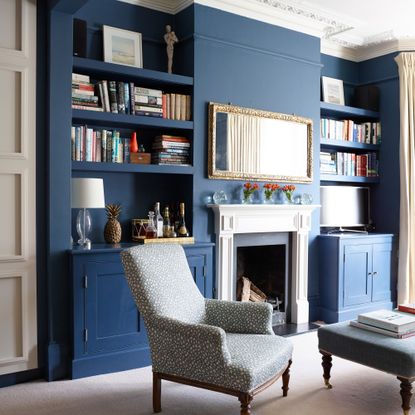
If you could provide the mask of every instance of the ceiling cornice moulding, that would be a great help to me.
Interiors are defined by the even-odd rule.
[[[358,36],[352,32],[357,27],[359,22],[350,18],[322,8],[316,8],[310,1],[296,0],[191,0],[117,0],[124,2],[156,10],[174,15],[194,3],[214,8],[263,22],[286,28],[321,38],[321,53],[357,62],[363,61],[398,51],[415,50],[415,38],[409,38],[398,39],[391,29],[368,37]]]

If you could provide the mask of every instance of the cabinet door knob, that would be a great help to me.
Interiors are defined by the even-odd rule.
[[[375,272],[377,271],[373,272],[373,276],[377,276],[377,272]]]
[[[368,276],[371,276],[372,274],[372,272],[368,272]]]

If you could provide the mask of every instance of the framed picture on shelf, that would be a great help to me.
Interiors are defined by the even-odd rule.
[[[142,37],[141,33],[121,29],[104,25],[103,28],[103,38],[104,60],[106,62],[131,66],[139,68],[143,68],[142,49]]]
[[[343,81],[338,79],[322,76],[322,89],[323,101],[329,103],[341,105],[345,105],[344,96]]]

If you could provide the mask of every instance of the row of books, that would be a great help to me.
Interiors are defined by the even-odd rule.
[[[190,140],[184,137],[162,135],[155,138],[152,145],[152,164],[167,165],[165,164],[178,165],[190,165]]]
[[[321,138],[331,140],[340,140],[347,141],[370,144],[381,144],[381,126],[380,122],[371,122],[357,123],[352,120],[337,120],[325,118],[321,118],[320,125]]]
[[[399,305],[397,310],[378,310],[358,315],[357,320],[350,321],[350,325],[358,328],[396,338],[401,339],[411,337],[415,335],[415,309],[413,304],[411,305]]]
[[[372,177],[379,176],[378,167],[379,163],[377,157],[377,153],[371,152],[364,154],[360,154],[337,152],[320,152],[320,173],[327,174],[351,176]]]
[[[72,160],[77,161],[99,162],[122,163],[130,163],[130,138],[122,138],[119,131],[103,129],[97,130],[90,127],[86,126],[72,126],[71,131],[71,152]],[[162,135],[154,138],[152,146],[152,151],[151,160],[152,164],[165,165],[190,165],[190,140],[184,137]]]
[[[108,112],[142,116],[149,116],[183,121],[191,119],[191,96],[182,94],[170,93],[164,93],[160,90],[136,86],[133,82],[113,81],[103,80],[93,83],[88,75],[72,73],[72,108],[76,109],[89,110]]]
[[[120,138],[120,132],[116,130],[95,130],[86,126],[72,126],[71,131],[71,138],[72,160],[77,161],[99,162],[130,163],[130,138]]]

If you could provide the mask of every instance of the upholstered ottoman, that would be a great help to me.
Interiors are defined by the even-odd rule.
[[[324,381],[328,388],[332,387],[329,381],[333,355],[380,370],[395,375],[401,383],[400,386],[400,392],[402,399],[402,406],[404,414],[408,415],[410,410],[410,402],[412,394],[412,383],[415,379],[415,337],[411,337],[406,339],[399,339],[368,331],[350,326],[348,322],[344,322],[321,327],[318,331],[319,347],[320,352],[323,356],[322,361]]]

